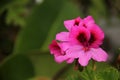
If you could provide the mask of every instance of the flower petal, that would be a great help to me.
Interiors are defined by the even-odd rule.
[[[86,66],[91,58],[92,54],[91,56],[91,51],[89,51],[83,52],[85,51],[81,52],[81,54],[79,54],[79,57],[78,61],[81,65],[82,66]]]
[[[58,43],[58,44],[63,51],[65,51],[71,47],[72,45],[68,42],[62,42]]]
[[[95,41],[90,44],[90,46],[96,48],[100,46],[103,42],[104,36],[104,32],[100,29],[98,25],[94,24],[91,25],[87,28],[90,30],[91,36],[93,36],[95,39]]]
[[[64,24],[67,30],[70,31],[72,26],[73,26],[74,22],[74,20],[67,20],[63,22],[65,23]]]
[[[80,53],[81,53],[82,49],[82,46],[78,45],[74,45],[76,46],[71,46],[66,52],[66,57],[71,58],[78,58]]]
[[[70,58],[65,61],[68,63],[72,63],[74,60],[74,58]]]
[[[76,18],[71,20],[68,20],[64,21],[64,24],[67,30],[70,31],[71,29],[71,27],[73,27],[77,21],[78,24],[78,26],[81,20],[81,18],[79,17]]]
[[[54,55],[55,59],[55,60],[57,63],[61,63],[61,62],[65,61],[65,56],[60,56]]]
[[[69,32],[61,32],[56,35],[56,40],[64,41],[68,41],[69,36]]]
[[[92,16],[87,16],[87,17],[83,19],[84,23],[86,23],[86,25],[92,24],[96,23],[95,22]]]
[[[61,53],[61,49],[57,42],[56,42],[54,39],[50,45],[49,44],[50,53],[53,54],[60,55]]]
[[[72,27],[71,31],[70,32],[70,36],[69,41],[70,39],[71,44],[79,44],[83,45],[83,42],[87,42],[89,40],[90,36],[90,32],[88,31],[89,30],[83,27]]]
[[[100,48],[95,48],[97,49],[93,48],[91,49],[92,51],[92,58],[97,61],[99,62],[103,61],[107,61],[108,55],[104,50]]]

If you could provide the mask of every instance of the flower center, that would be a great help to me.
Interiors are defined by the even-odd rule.
[[[83,27],[87,28],[88,27],[84,24],[83,23]]]
[[[91,36],[89,41],[88,42],[90,46],[96,39],[93,33],[91,33]]]
[[[91,36],[89,40],[87,40],[87,35],[86,37],[85,33],[80,33],[77,37],[77,39],[80,43],[81,44],[85,47],[84,50],[87,51],[90,46],[96,41],[95,35],[92,33],[91,32]]]
[[[75,25],[79,26],[80,21],[76,19],[74,25],[75,27]]]
[[[84,33],[80,33],[77,38],[77,40],[81,42],[82,43],[86,42],[86,40],[87,42],[86,37]]]
[[[85,52],[89,50],[89,47],[83,47],[83,49]]]

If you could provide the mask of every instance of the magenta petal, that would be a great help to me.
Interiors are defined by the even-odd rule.
[[[68,41],[69,33],[70,32],[61,32],[56,35],[56,40],[63,41]]]
[[[82,46],[77,45],[75,46],[71,46],[66,52],[66,56],[69,58],[78,58],[80,53],[81,53],[82,49]]]
[[[61,62],[65,61],[65,56],[60,56],[54,55],[55,59],[55,60],[57,63],[61,63]]]
[[[78,38],[82,33],[84,38],[85,38],[86,42],[89,40],[90,36],[90,32],[88,31],[89,30],[83,27],[72,27],[71,31],[70,32],[70,38],[69,39],[72,44],[84,44],[79,40],[82,38],[78,39]]]
[[[67,30],[70,31],[72,26],[73,26],[73,25],[75,21],[73,20],[67,20],[63,22],[65,23],[64,24]]]
[[[90,31],[91,35],[93,35],[95,39],[95,41],[89,46],[96,48],[94,47],[98,47],[103,43],[104,37],[104,32],[100,29],[98,25],[94,24],[90,25],[88,28]]]
[[[90,24],[94,24],[95,22],[92,16],[86,16],[88,17],[84,18],[83,22],[84,20],[84,24],[85,22],[88,26]]]
[[[74,58],[70,58],[65,61],[68,63],[72,63],[74,60]]]
[[[71,30],[71,26],[72,28],[77,22],[78,27],[79,26],[79,22],[80,23],[82,19],[79,17],[76,18],[71,20],[68,20],[64,21],[64,24],[67,30],[70,31]]]
[[[51,44],[49,46],[50,52],[51,54],[60,55],[61,53],[61,49],[57,42],[54,40],[53,40]]]
[[[68,42],[62,42],[58,43],[58,44],[63,51],[65,51],[71,47],[72,45]]]
[[[79,54],[79,59],[78,60],[81,65],[82,66],[86,66],[91,58],[92,54],[91,56],[91,51],[83,52],[85,51],[81,52],[81,54]]]
[[[95,48],[97,49],[93,48],[91,49],[92,51],[92,58],[97,61],[99,62],[103,61],[107,61],[108,55],[104,50],[100,48]]]

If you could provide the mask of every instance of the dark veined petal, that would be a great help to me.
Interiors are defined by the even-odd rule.
[[[50,52],[51,54],[60,55],[61,53],[61,49],[57,42],[54,40],[53,40],[51,44],[49,46]]]
[[[90,32],[88,31],[89,30],[83,27],[72,27],[71,31],[70,32],[70,41],[72,44],[76,44],[80,45],[85,46],[88,41],[90,38]]]
[[[70,31],[73,26],[79,26],[80,21],[81,23],[81,18],[79,17],[76,18],[71,20],[65,20],[64,23],[65,26],[68,31]]]
[[[100,46],[103,42],[104,38],[104,32],[100,29],[98,25],[94,24],[91,24],[88,28],[90,32],[91,36],[89,41],[88,42],[90,47],[96,48]]]

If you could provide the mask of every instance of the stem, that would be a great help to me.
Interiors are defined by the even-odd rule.
[[[77,58],[75,62],[74,70],[78,70],[79,69],[79,65],[78,60]]]
[[[93,59],[92,61],[92,70],[93,70],[92,74],[94,78],[94,80],[97,80],[95,74],[94,73],[96,69],[95,61]]]
[[[80,65],[78,61],[78,59],[76,59],[75,63],[74,70],[79,70],[80,72],[83,71],[83,67],[81,66]]]
[[[92,68],[94,72],[96,69],[95,61],[93,59],[92,62]]]

